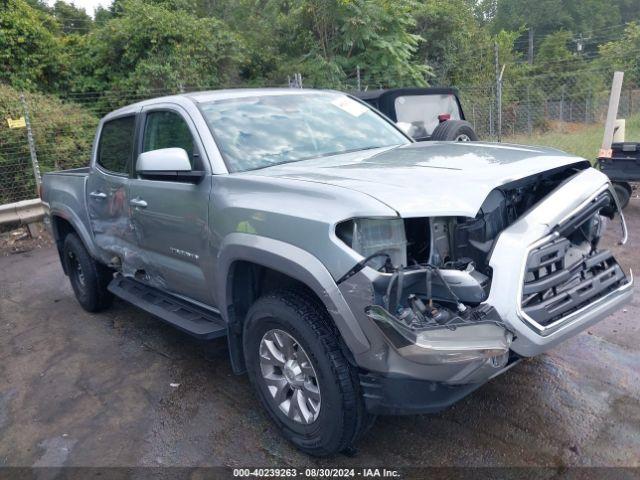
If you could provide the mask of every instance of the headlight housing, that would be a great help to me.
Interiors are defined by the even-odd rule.
[[[501,367],[506,364],[513,335],[505,329],[500,318],[494,308],[484,305],[472,310],[483,315],[482,321],[460,321],[454,326],[439,326],[416,329],[408,328],[381,306],[373,305],[366,308],[365,312],[380,328],[390,342],[402,356],[416,363],[435,365],[455,363],[464,363],[486,359],[492,359],[494,367]]]
[[[388,255],[392,264],[396,267],[407,266],[407,243],[404,222],[401,218],[359,218],[345,221],[336,226],[336,235],[345,243],[355,251],[364,257],[379,253],[384,253]],[[385,258],[376,258],[371,261],[370,265],[375,268],[380,268],[385,262]]]

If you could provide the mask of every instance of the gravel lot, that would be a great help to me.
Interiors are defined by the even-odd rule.
[[[638,296],[629,307],[544,355],[524,361],[442,414],[413,417],[381,417],[362,443],[356,456],[317,460],[297,452],[279,436],[259,407],[246,378],[232,375],[224,340],[202,344],[176,331],[131,306],[118,301],[110,311],[95,315],[86,313],[77,305],[54,248],[49,245],[0,257],[0,466],[205,466],[214,465],[237,466],[487,466],[640,466],[640,332]],[[635,198],[625,212],[630,228],[630,241],[618,258],[640,272],[640,200]]]

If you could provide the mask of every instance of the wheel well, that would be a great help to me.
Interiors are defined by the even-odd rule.
[[[242,348],[242,331],[245,318],[250,307],[258,298],[275,289],[287,288],[304,292],[318,304],[318,308],[325,309],[324,304],[311,288],[296,279],[276,270],[249,261],[235,261],[230,268],[227,293],[231,300],[227,309],[229,324],[229,340],[230,354],[233,368],[236,373],[242,373],[246,370]]]
[[[64,240],[69,233],[76,233],[75,229],[70,222],[63,218],[58,216],[53,216],[51,221],[56,242],[64,242]]]
[[[63,218],[58,216],[53,216],[51,220],[55,243],[59,254],[64,272],[67,274],[66,269],[65,263],[63,259],[63,247],[65,239],[69,233],[77,233],[75,229],[70,222]]]

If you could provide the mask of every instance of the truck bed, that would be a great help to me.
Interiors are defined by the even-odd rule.
[[[80,176],[84,177],[88,175],[90,171],[90,167],[80,167],[82,168],[77,168],[57,171],[45,173],[44,176]]]
[[[47,173],[43,175],[42,186],[42,198],[45,209],[45,217],[50,217],[51,213],[56,213],[63,218],[69,220],[74,219],[77,226],[81,225],[86,235],[91,231],[89,223],[86,200],[86,183],[90,171],[90,167],[86,167]]]

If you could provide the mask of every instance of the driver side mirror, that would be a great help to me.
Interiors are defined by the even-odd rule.
[[[151,179],[173,181],[185,181],[197,183],[203,177],[205,172],[192,170],[191,164],[187,152],[181,148],[164,148],[141,153],[138,157],[136,163],[136,171],[141,177]]]

